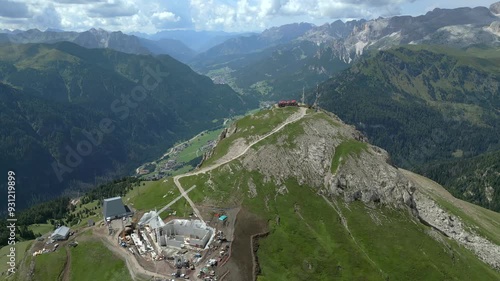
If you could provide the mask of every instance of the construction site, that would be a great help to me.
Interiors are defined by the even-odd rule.
[[[267,222],[254,217],[240,207],[222,208],[200,204],[195,204],[187,194],[197,186],[192,186],[186,190],[182,187],[180,179],[208,172],[243,155],[253,145],[277,132],[287,124],[301,119],[306,113],[306,108],[294,100],[281,102],[277,107],[300,107],[299,111],[295,113],[276,129],[254,141],[248,147],[230,155],[226,160],[184,174],[173,176],[172,180],[181,194],[159,209],[143,213],[130,211],[118,204],[122,202],[120,198],[109,198],[109,208],[105,208],[105,223],[108,229],[107,237],[113,246],[113,250],[121,256],[126,258],[129,268],[134,268],[133,272],[139,272],[164,281],[166,276],[171,280],[180,280],[185,279],[209,281],[214,280],[235,280],[242,281],[251,280],[259,270],[258,262],[255,256],[255,243],[261,237],[267,235]],[[186,201],[190,208],[191,213],[184,212],[184,217],[177,217],[175,210],[169,209],[181,199]],[[164,212],[169,212],[166,216]]]
[[[133,256],[141,267],[160,276],[164,276],[176,280],[188,279],[209,281],[214,280],[221,280],[225,272],[219,267],[226,263],[230,255],[231,241],[225,237],[229,228],[234,228],[234,219],[223,213],[214,214],[212,219],[207,222],[197,219],[187,219],[171,217],[164,220],[158,215],[157,210],[144,213],[139,220],[139,216],[113,220],[101,225],[108,228],[108,238],[115,241],[129,256]]]

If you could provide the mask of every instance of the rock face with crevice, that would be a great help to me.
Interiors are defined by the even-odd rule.
[[[348,157],[335,174],[331,174],[327,176],[327,191],[336,196],[342,196],[346,202],[350,202],[358,200],[368,204],[380,203],[389,204],[395,207],[407,206],[414,214],[417,214],[413,195],[415,191],[415,187],[394,167],[388,164],[388,156],[387,152],[377,147],[370,147],[356,157]]]

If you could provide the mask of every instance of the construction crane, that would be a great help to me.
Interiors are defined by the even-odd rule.
[[[148,224],[154,219],[157,219],[159,216],[159,214],[157,210],[155,208],[155,215],[154,215],[142,224],[140,225],[138,225],[138,227],[147,225]],[[169,208],[165,209],[164,211],[170,212],[173,210]]]

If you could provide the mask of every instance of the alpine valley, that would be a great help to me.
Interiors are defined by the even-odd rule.
[[[500,1],[488,7],[434,9],[424,15],[337,21],[318,26],[310,23],[294,23],[270,28],[258,33],[229,33],[216,31],[166,30],[153,34],[92,29],[83,32],[54,30],[1,30],[0,36],[0,170],[16,174],[0,185],[17,191],[15,226],[10,225],[13,216],[0,222],[1,280],[33,281],[58,280],[222,280],[226,281],[343,280],[500,280]],[[0,203],[1,208],[8,211],[7,202]]]

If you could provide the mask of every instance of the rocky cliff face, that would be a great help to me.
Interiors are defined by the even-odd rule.
[[[394,167],[390,164],[388,154],[382,149],[368,144],[365,137],[351,126],[346,125],[335,116],[329,116],[325,113],[317,113],[293,125],[299,127],[291,129],[304,132],[296,135],[279,134],[274,138],[275,143],[265,145],[248,153],[242,160],[246,169],[259,171],[270,181],[275,181],[279,187],[289,177],[295,178],[301,183],[318,188],[318,192],[331,196],[342,196],[347,203],[358,199],[368,204],[384,203],[399,208],[408,208],[416,214],[416,206],[413,198],[414,188],[410,182]],[[336,165],[334,159],[337,155],[338,170],[332,172],[332,165]],[[360,148],[353,148],[349,146],[359,146]]]
[[[421,192],[416,192],[415,195],[416,205],[419,217],[422,222],[431,226],[444,235],[454,240],[465,247],[469,249],[477,255],[483,261],[496,269],[500,269],[500,246],[479,235],[478,233],[466,225],[461,218],[449,213],[423,193]]]
[[[378,19],[366,22],[363,26],[354,28],[352,33],[345,39],[344,44],[350,55],[350,59],[356,58],[367,49],[383,49],[402,44],[444,44],[459,47],[467,47],[475,44],[498,45],[498,34],[487,28],[494,22],[498,20],[498,17],[485,7],[478,7],[474,8],[442,9],[436,9],[424,15],[416,17],[404,16],[396,17],[385,19]]]
[[[356,200],[360,200],[365,203],[372,205],[376,203],[390,204],[396,207],[407,206],[414,215],[418,215],[414,198],[415,187],[393,166],[387,164],[388,156],[387,152],[377,147],[371,146],[357,157],[348,157],[335,174],[327,174],[326,181],[328,194],[336,196],[342,196],[346,202],[351,202]]]
[[[345,62],[351,62],[369,49],[385,49],[402,44],[443,44],[458,47],[465,47],[477,44],[499,46],[499,34],[494,23],[498,19],[500,2],[492,5],[489,9],[485,7],[449,9],[435,9],[424,15],[416,17],[406,16],[398,16],[390,18],[383,18],[367,21],[363,20],[344,23],[335,22],[330,25],[324,25],[312,29],[299,39],[329,45]]]
[[[494,14],[498,16],[500,15],[500,2],[497,2],[490,5],[490,11]]]
[[[225,60],[224,56],[232,54],[246,54],[256,52],[282,44],[296,44],[303,41],[313,42],[315,45],[332,48],[328,52],[335,53],[346,62],[350,62],[361,55],[366,49],[384,49],[401,44],[412,44],[427,43],[442,44],[443,42],[458,46],[468,46],[479,43],[490,45],[496,43],[497,34],[488,33],[484,28],[489,26],[493,22],[498,20],[500,15],[500,2],[492,5],[489,9],[485,7],[446,9],[437,8],[423,15],[415,17],[409,16],[397,16],[389,18],[380,18],[368,21],[364,19],[344,22],[339,20],[319,26],[303,23],[285,25],[268,29],[259,34],[250,36],[242,36],[230,39],[212,48],[198,57],[197,61],[211,60],[218,56]],[[470,36],[475,39],[470,41]]]
[[[342,198],[347,204],[354,201],[360,201],[372,207],[382,204],[409,211],[417,221],[431,227],[435,233],[431,235],[438,240],[448,237],[474,252],[479,258],[494,268],[500,269],[500,246],[479,235],[457,216],[448,212],[426,194],[420,182],[414,180],[404,172],[390,164],[390,158],[385,150],[368,144],[365,137],[351,126],[345,124],[333,114],[318,112],[310,113],[295,123],[289,124],[286,128],[250,150],[240,159],[245,170],[255,171],[264,176],[265,182],[273,182],[277,188],[277,195],[287,192],[285,181],[290,178],[296,179],[299,184],[317,188],[317,192],[327,198]],[[252,140],[237,139],[229,150],[229,154],[242,148],[241,144]],[[233,125],[220,136],[223,138],[239,130]],[[255,183],[250,185],[250,193],[257,193]]]

